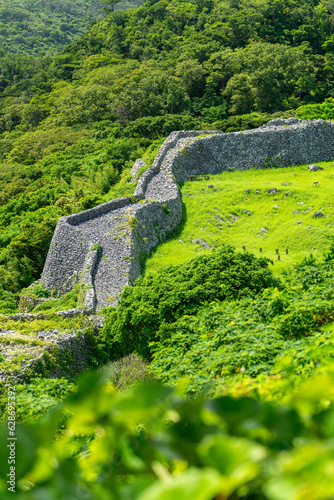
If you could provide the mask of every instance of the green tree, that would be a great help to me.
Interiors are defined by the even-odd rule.
[[[123,0],[101,0],[101,4],[105,6],[104,9],[104,10],[108,12],[113,11],[114,11],[116,5],[118,5]]]
[[[302,49],[294,48],[278,44],[258,43],[243,49],[238,49],[236,57],[242,57],[242,72],[235,75],[228,81],[224,94],[230,98],[231,102],[230,113],[245,113],[253,110],[264,112],[274,112],[284,108],[284,103],[288,98],[293,97],[300,99],[311,91],[316,85],[315,73],[309,58]]]

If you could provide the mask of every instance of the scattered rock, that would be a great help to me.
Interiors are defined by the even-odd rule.
[[[208,188],[212,188],[213,190],[214,187],[211,183],[210,185],[209,183]]]
[[[220,218],[223,219],[222,221],[228,224],[233,224],[234,221],[233,220],[229,220],[228,218],[223,215],[220,215]]]
[[[308,170],[313,172],[314,171],[324,170],[323,169],[323,168],[316,164],[312,164],[308,166]]]
[[[312,218],[323,218],[327,216],[321,212],[315,212],[312,214]]]
[[[279,191],[275,188],[271,188],[273,189],[266,190],[267,193],[271,194],[275,194]]]
[[[250,214],[252,213],[248,210],[246,209],[245,209],[241,211],[243,212],[241,213],[245,213],[249,215]]]
[[[237,215],[229,213],[229,215],[233,220],[234,221],[238,221],[239,217]]]
[[[269,231],[265,228],[263,226],[260,230],[260,231],[265,232]]]
[[[210,247],[207,242],[206,242],[202,239],[198,239],[197,242],[198,244],[207,249],[210,249]]]
[[[281,208],[277,205],[274,205],[273,208],[276,209]]]
[[[261,194],[261,191],[259,190],[254,191],[258,194]]]
[[[299,225],[302,224],[302,221],[297,221],[298,226]]]
[[[181,240],[179,240],[179,242],[184,244],[185,243]]]
[[[214,216],[217,221],[221,223],[224,223],[224,220],[220,218],[220,216],[216,214]]]
[[[250,193],[250,189],[245,189],[244,192]]]

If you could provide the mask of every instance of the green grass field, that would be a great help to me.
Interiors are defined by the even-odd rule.
[[[334,234],[334,162],[319,162],[324,171],[311,172],[307,169],[307,165],[283,168],[253,169],[246,171],[225,172],[211,177],[209,181],[202,180],[184,183],[181,187],[182,197],[184,205],[184,217],[182,223],[171,238],[157,248],[147,262],[146,272],[153,272],[164,265],[180,263],[210,251],[193,240],[203,240],[213,248],[217,248],[225,244],[231,244],[241,251],[244,245],[248,251],[271,258],[274,262],[273,270],[278,273],[312,253],[316,257],[321,256],[328,247]],[[320,210],[326,217],[313,219],[312,214]],[[277,192],[273,194],[266,191],[276,188]],[[277,248],[280,256],[278,261]],[[209,188],[209,183],[215,187]]]

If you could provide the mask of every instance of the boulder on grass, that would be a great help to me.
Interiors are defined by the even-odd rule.
[[[308,166],[308,170],[313,172],[314,171],[324,170],[323,169],[323,168],[316,164],[312,164]]]

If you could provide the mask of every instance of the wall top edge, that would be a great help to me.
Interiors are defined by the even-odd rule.
[[[170,148],[176,146],[177,142],[187,139],[193,139],[208,140],[214,136],[222,136],[251,135],[255,133],[273,132],[287,130],[294,130],[321,125],[334,127],[334,122],[319,119],[313,120],[304,120],[296,118],[291,118],[285,119],[277,118],[255,129],[233,132],[224,132],[217,130],[208,130],[172,131],[163,144],[152,166],[143,174],[139,180],[135,194],[139,201],[144,195],[145,185],[141,186],[147,180],[156,173],[155,170],[159,169],[161,162]],[[83,211],[60,218],[58,222],[61,224],[68,224],[74,226],[79,223],[86,221],[104,214],[116,209],[121,208],[134,203],[133,195],[124,197],[117,198]],[[157,159],[160,158],[157,165],[155,165]]]
[[[83,211],[60,218],[58,222],[64,224],[75,225],[76,223],[84,221],[104,214],[109,212],[109,211],[117,209],[133,203],[133,197],[129,196],[117,198],[104,203]]]

